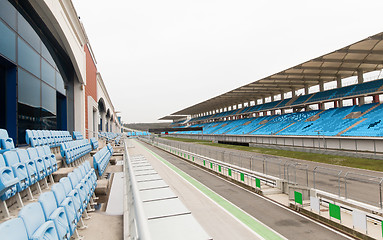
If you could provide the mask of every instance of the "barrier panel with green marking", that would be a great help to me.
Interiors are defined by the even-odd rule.
[[[329,203],[329,213],[330,217],[332,217],[341,221],[341,215],[340,206],[339,206],[335,204]]]
[[[259,178],[256,178],[256,187],[260,189],[261,189],[261,182]]]
[[[298,192],[299,191],[294,191],[294,195],[295,203],[297,203],[303,205],[302,193]]]
[[[240,173],[241,182],[242,181],[246,180],[245,179],[245,177],[244,173]]]

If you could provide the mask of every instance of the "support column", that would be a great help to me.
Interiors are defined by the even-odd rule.
[[[352,101],[353,99],[353,105],[358,105],[357,98],[353,98]]]
[[[322,92],[324,91],[324,81],[323,80],[319,80],[319,91]]]
[[[341,88],[342,86],[342,80],[340,75],[337,75],[337,81],[336,79],[337,83],[337,88]]]
[[[310,94],[309,93],[309,89],[308,84],[304,84],[304,95]]]
[[[358,70],[358,84],[360,84],[364,82],[363,76],[363,72],[362,70]],[[360,97],[358,98],[359,102],[359,105],[361,105],[365,104],[365,100],[364,97]]]

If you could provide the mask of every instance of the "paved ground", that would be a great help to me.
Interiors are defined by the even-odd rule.
[[[210,156],[215,159],[223,161],[256,171],[261,172],[265,171],[266,174],[282,178],[288,179],[292,182],[296,182],[301,185],[307,185],[307,181],[309,187],[314,187],[314,176],[313,171],[315,167],[319,167],[315,176],[315,188],[338,195],[340,189],[340,195],[345,198],[346,190],[345,181],[343,177],[347,172],[356,174],[348,174],[349,178],[347,182],[347,198],[366,203],[374,206],[379,207],[380,196],[379,181],[376,177],[383,178],[383,172],[379,172],[334,165],[276,156],[266,155],[257,153],[253,153],[232,149],[228,149],[212,146],[203,146],[193,143],[180,143],[176,141],[172,141],[175,145],[180,144],[190,151],[200,153],[205,156]],[[300,170],[299,166],[294,169],[293,162],[306,165],[308,170]],[[339,181],[336,175],[341,170],[341,177]],[[265,167],[262,161],[264,158],[267,162]],[[250,165],[250,157],[247,156],[254,156]]]
[[[146,144],[143,144],[149,149],[198,181],[243,210],[280,234],[289,239],[296,239],[300,240],[313,239],[348,239],[344,236],[338,234],[287,209],[269,201],[228,182],[197,167],[175,156]]]
[[[162,178],[165,181],[184,204],[192,213],[192,214],[210,236],[214,239],[226,240],[237,239],[260,239],[248,228],[238,221],[203,194],[197,189],[186,181],[172,170],[165,165],[139,144],[130,140],[135,147],[128,149],[130,156],[142,155],[147,159]]]

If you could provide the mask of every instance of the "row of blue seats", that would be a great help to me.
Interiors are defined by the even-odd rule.
[[[74,140],[83,140],[84,138],[81,132],[77,132],[75,131],[74,130],[73,135]]]
[[[143,136],[150,135],[150,133],[146,132],[127,132],[127,134],[126,132],[127,136]]]
[[[113,149],[111,145],[109,144],[103,148],[94,155],[93,156],[93,164],[94,168],[97,172],[100,177],[102,176],[109,162],[111,157],[113,154]]]
[[[333,108],[323,111],[317,110],[313,111],[301,112],[270,116],[264,116],[253,118],[214,122],[192,125],[192,127],[203,127],[203,134],[244,134],[267,135],[287,135],[310,136],[316,136],[320,131],[320,135],[330,136],[334,136],[361,120],[365,120],[341,135],[343,136],[383,136],[383,106],[376,103],[372,103],[359,106],[351,106],[339,108]],[[350,113],[364,113],[369,110],[371,111],[366,114],[357,118],[346,118]],[[182,134],[200,134],[200,132],[186,132]],[[318,117],[310,121],[308,119],[319,113]]]
[[[91,145],[93,150],[97,150],[99,147],[99,143],[97,139],[95,138],[91,138],[90,141]]]
[[[17,218],[6,221],[0,225],[0,236],[10,240],[25,240],[38,239],[57,240],[70,239],[75,233],[78,238],[77,226],[80,221],[83,225],[82,218],[83,214],[89,206],[91,200],[97,183],[97,177],[87,161],[65,177],[59,180],[60,182],[52,186],[52,190],[41,194],[37,202],[28,204],[20,210]]]
[[[105,132],[99,132],[99,137],[103,137],[110,141],[112,140],[116,143],[114,144],[119,144],[120,140],[122,136],[122,134],[121,133]]]
[[[91,145],[87,139],[82,139],[84,140],[76,140],[60,144],[60,150],[61,156],[65,158],[65,163],[68,165],[72,163],[76,160],[81,158],[87,154],[91,152],[92,148]]]
[[[43,147],[40,147],[24,149],[19,149],[7,151],[4,154],[0,155],[0,200],[4,201],[12,197],[17,193],[21,192],[39,181],[44,179],[57,170],[57,162],[54,154],[52,154],[48,145]]]
[[[26,143],[33,147],[47,145],[51,147],[56,147],[60,145],[62,143],[73,140],[69,132],[67,131],[44,130],[26,130]]]

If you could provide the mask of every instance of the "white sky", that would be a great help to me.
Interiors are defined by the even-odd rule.
[[[112,0],[106,1],[96,0],[72,0],[85,27],[98,63],[97,67],[102,76],[116,110],[120,111],[124,122],[155,122],[159,118],[290,67],[319,56],[383,31],[383,0],[323,0],[319,1],[297,0],[160,0]]]

